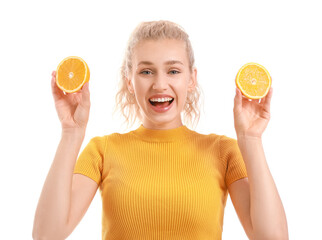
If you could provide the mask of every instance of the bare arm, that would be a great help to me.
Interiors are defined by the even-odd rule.
[[[270,104],[272,96],[272,88],[266,97],[260,100],[249,100],[243,97],[240,90],[236,89],[236,93],[234,107],[234,112],[235,128],[239,147],[245,163],[247,171],[248,179],[243,181],[236,181],[229,188],[233,203],[246,231],[247,235],[255,239],[264,239],[284,240],[288,239],[288,230],[286,217],[284,209],[274,181],[267,164],[262,143],[262,135],[270,119]]]
[[[262,145],[261,139],[253,138],[239,138],[238,141],[239,147],[243,156],[247,171],[249,184],[250,208],[250,217],[252,224],[254,239],[281,239],[286,240],[288,237],[287,221],[283,206],[274,181],[267,164]]]
[[[97,188],[97,183],[87,177],[77,174],[73,175],[74,166],[84,138],[89,115],[90,101],[89,97],[88,82],[79,93],[71,94],[65,94],[55,85],[55,72],[52,73],[53,77],[51,82],[53,95],[58,116],[62,126],[62,132],[61,139],[41,193],[35,215],[33,230],[33,239],[65,239],[71,232],[83,216],[96,192]]]
[[[80,132],[76,133],[63,133],[54,159],[44,184],[37,208],[35,216],[33,234],[34,238],[47,236],[51,236],[56,239],[64,239],[65,231],[67,225],[71,199],[72,180],[74,165],[84,137],[84,133]]]

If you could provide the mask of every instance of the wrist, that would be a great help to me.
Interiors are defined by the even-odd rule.
[[[244,134],[237,134],[237,140],[238,142],[251,141],[255,141],[260,142],[262,141],[262,137],[261,136],[257,136]]]
[[[61,136],[65,138],[84,138],[85,136],[86,129],[84,128],[64,128],[66,129],[62,129]]]

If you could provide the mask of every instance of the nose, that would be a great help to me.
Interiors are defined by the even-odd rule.
[[[152,88],[155,90],[166,90],[168,87],[168,82],[167,77],[160,74],[158,74],[155,78],[153,82],[153,84]]]

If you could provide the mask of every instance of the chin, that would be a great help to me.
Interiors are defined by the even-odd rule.
[[[181,122],[181,117],[179,116],[175,116],[165,115],[163,116],[150,116],[146,118],[149,122],[154,124],[155,125],[161,125],[170,124],[174,123]]]
[[[140,106],[141,110],[141,114],[143,117],[143,119],[147,120],[144,122],[149,122],[154,124],[157,125],[161,125],[168,124],[176,122],[181,122],[181,113],[177,113],[176,110],[177,110],[177,106],[173,106],[166,112],[160,113],[156,112],[149,106],[145,105],[144,107],[145,111],[142,111],[142,109]]]

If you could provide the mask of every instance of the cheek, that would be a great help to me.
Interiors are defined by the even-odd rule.
[[[178,81],[173,84],[173,88],[174,87],[176,92],[181,98],[187,95],[188,87],[188,81],[185,77],[185,79],[181,79],[181,81]]]
[[[133,85],[135,93],[137,100],[138,101],[142,102],[143,101],[144,101],[147,94],[148,88],[149,86],[146,84],[144,84],[144,81],[134,80],[133,83]]]
[[[176,95],[177,100],[177,104],[180,106],[184,106],[186,101],[187,95],[187,89],[186,85],[181,85],[180,87],[178,86],[175,91],[177,96]]]

